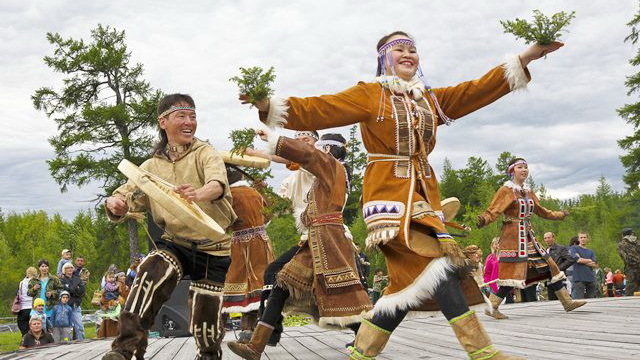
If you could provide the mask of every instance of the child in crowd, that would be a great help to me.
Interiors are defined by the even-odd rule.
[[[105,284],[103,288],[103,300],[107,302],[114,300],[117,302],[120,295],[118,286],[116,282],[116,275],[112,272],[108,272],[105,276]],[[103,305],[103,310],[109,310],[105,307],[109,307],[107,305]]]
[[[45,332],[51,332],[52,327],[50,321],[47,316],[44,309],[45,305],[45,301],[41,298],[36,298],[33,303],[32,309],[30,313],[30,317],[40,317],[42,320],[42,330]]]
[[[73,324],[72,317],[73,309],[68,304],[70,296],[69,292],[63,290],[60,295],[60,302],[53,307],[51,320],[52,328],[52,332],[55,342],[68,341],[72,339]]]
[[[72,253],[71,251],[67,249],[63,249],[61,252],[61,258],[58,263],[56,273],[59,277],[63,275],[62,272],[62,268],[64,264],[72,262],[71,261]]]

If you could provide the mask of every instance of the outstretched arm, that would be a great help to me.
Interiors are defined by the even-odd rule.
[[[508,187],[502,186],[495,195],[489,207],[483,213],[478,216],[478,224],[477,224],[479,228],[483,227],[491,223],[497,219],[497,217],[505,211],[513,201],[513,195],[511,191]]]

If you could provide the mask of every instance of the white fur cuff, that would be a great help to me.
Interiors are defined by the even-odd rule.
[[[286,117],[288,116],[288,109],[289,107],[286,99],[282,98],[274,98],[276,97],[270,99],[269,108],[266,124],[271,127],[284,127],[287,123]]]
[[[271,155],[275,155],[278,142],[278,141],[280,137],[279,133],[277,129],[271,128],[267,128],[269,129],[263,129],[267,137],[267,152]]]
[[[521,63],[518,55],[508,55],[505,57],[505,61],[502,66],[504,70],[504,77],[508,82],[511,90],[516,91],[522,89],[526,89],[529,80]]]

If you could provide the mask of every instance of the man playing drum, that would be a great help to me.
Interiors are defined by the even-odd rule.
[[[178,219],[155,199],[151,198],[141,191],[132,181],[128,181],[107,198],[105,203],[108,217],[115,222],[123,221],[133,213],[149,210],[156,224],[165,231],[161,239],[154,239],[156,248],[141,263],[130,293],[119,319],[119,334],[112,344],[112,351],[103,356],[103,360],[143,359],[147,344],[147,331],[152,325],[157,313],[184,275],[189,275],[191,279],[188,298],[190,313],[190,331],[194,336],[197,347],[197,359],[221,359],[221,344],[224,334],[220,313],[222,306],[222,294],[225,276],[230,264],[229,254],[230,238],[223,234],[221,239],[209,239]],[[231,197],[223,158],[212,146],[194,137],[197,126],[194,100],[189,95],[173,94],[163,97],[157,108],[161,138],[150,157],[139,168],[177,186],[173,190],[176,195],[190,202],[194,202],[223,229],[227,229],[236,219],[231,204]]]

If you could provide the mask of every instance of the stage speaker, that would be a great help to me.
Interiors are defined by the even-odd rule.
[[[154,324],[150,331],[154,332],[158,332],[161,337],[187,337],[191,336],[189,331],[188,310],[188,293],[190,281],[187,277],[179,282],[168,301],[162,306],[155,319]]]

